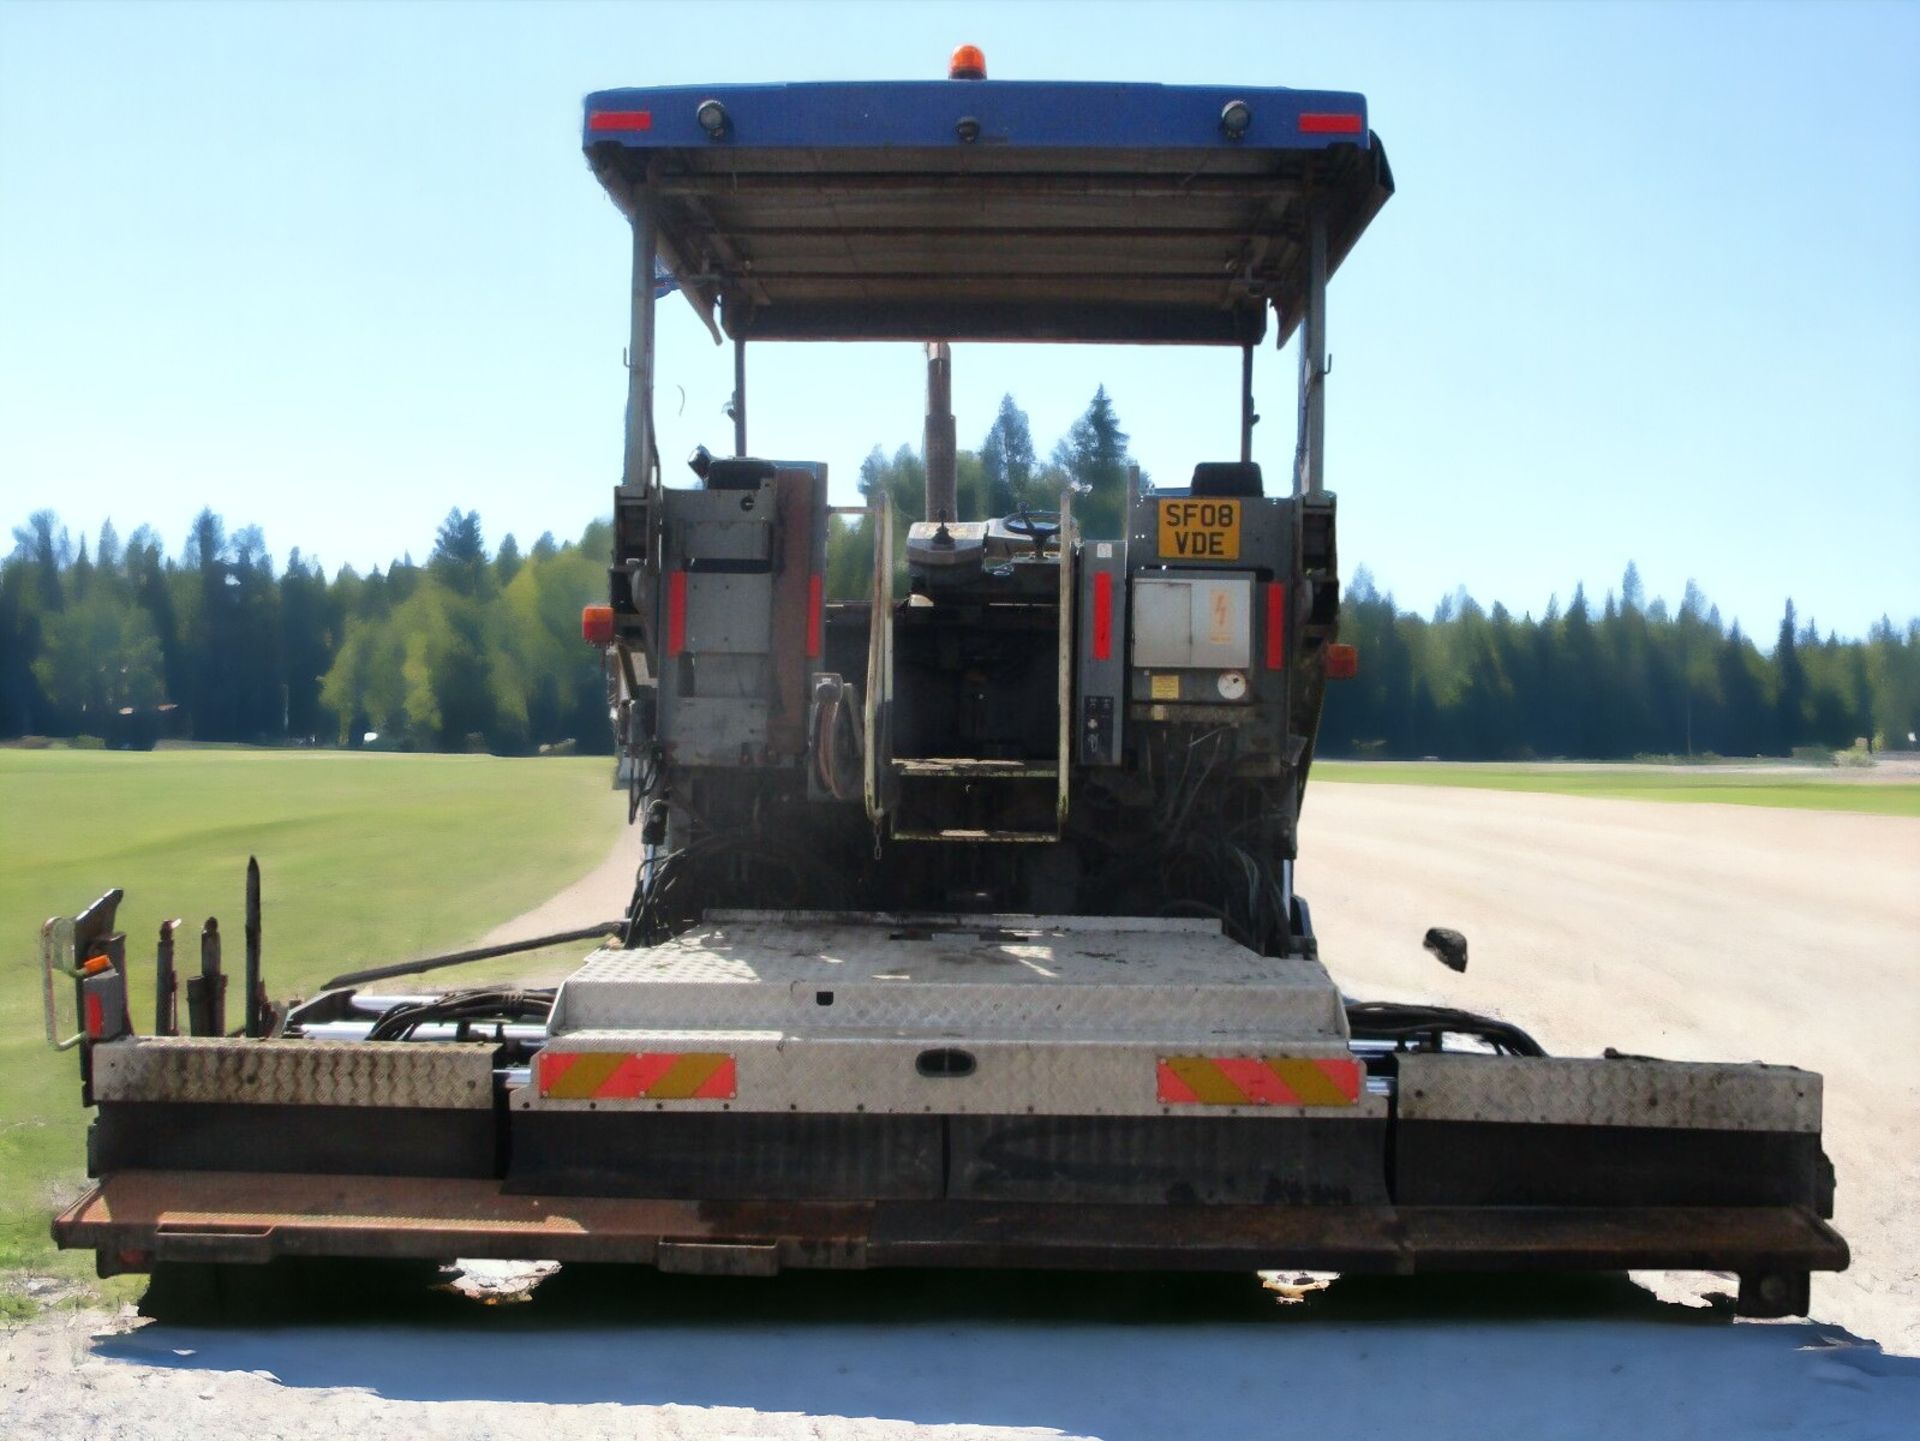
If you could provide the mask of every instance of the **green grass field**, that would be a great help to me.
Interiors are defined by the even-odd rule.
[[[609,785],[610,762],[600,758],[530,759],[182,749],[144,754],[0,749],[0,1269],[87,1273],[88,1258],[54,1256],[47,1234],[48,1213],[83,1181],[85,1112],[79,1106],[77,1062],[45,1046],[36,938],[47,916],[74,912],[112,885],[127,892],[119,917],[129,940],[135,1025],[151,1027],[154,936],[162,919],[182,916],[193,934],[208,915],[220,917],[237,997],[246,858],[257,855],[263,870],[263,969],[272,995],[285,998],[352,967],[457,947],[546,898],[605,856],[624,806]],[[197,967],[197,943],[183,935],[179,964]],[[0,1281],[0,1314],[10,1305]]]
[[[1781,807],[1920,817],[1920,782],[1858,778],[1835,779],[1831,770],[1728,771],[1707,767],[1582,766],[1348,762],[1321,761],[1314,765],[1313,778],[1333,782],[1460,787],[1686,803],[1716,803]]]

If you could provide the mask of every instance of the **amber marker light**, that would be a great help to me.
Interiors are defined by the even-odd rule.
[[[955,80],[984,80],[987,76],[985,55],[979,47],[964,43],[954,50],[950,61],[949,78]]]

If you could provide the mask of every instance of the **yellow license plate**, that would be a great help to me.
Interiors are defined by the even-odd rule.
[[[1235,561],[1240,556],[1240,501],[1231,499],[1176,498],[1159,501],[1159,556],[1164,561]]]

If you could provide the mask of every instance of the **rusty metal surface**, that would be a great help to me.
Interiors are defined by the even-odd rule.
[[[1295,1266],[1405,1274],[1451,1270],[1611,1270],[1631,1267],[1752,1271],[1844,1269],[1848,1248],[1832,1229],[1801,1208],[1417,1208],[1381,1206],[1175,1206],[825,1202],[710,1202],[504,1194],[496,1181],[130,1171],[110,1178],[54,1221],[54,1236],[63,1247],[145,1253],[155,1260],[265,1261],[277,1255],[448,1258],[455,1256],[659,1263],[680,1269],[708,1266],[746,1270],[920,1266],[1215,1270]]]
[[[420,1109],[489,1109],[492,1105],[492,1045],[420,1042],[405,1044],[303,1040],[254,1040],[207,1037],[140,1037],[93,1048],[94,1095],[102,1102],[234,1103]]]
[[[1399,1058],[1399,1116],[1410,1121],[1479,1121],[1521,1124],[1594,1125],[1713,1130],[1819,1133],[1821,1122],[1822,1078],[1815,1073],[1779,1066],[1675,1062],[1629,1058],[1538,1058],[1414,1053]]]
[[[278,1255],[447,1258],[458,1256],[653,1263],[661,1243],[776,1243],[782,1265],[807,1268],[863,1266],[861,1247],[875,1210],[871,1203],[706,1203],[644,1199],[507,1195],[494,1180],[152,1171],[113,1175],[54,1220],[53,1234],[61,1247],[150,1252],[154,1259],[264,1262]]]

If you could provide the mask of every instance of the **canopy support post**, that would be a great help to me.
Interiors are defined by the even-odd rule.
[[[734,437],[734,453],[737,458],[747,456],[747,412],[745,342],[744,338],[736,338],[734,344],[734,387],[730,412],[733,423]]]
[[[1257,419],[1254,408],[1253,387],[1254,347],[1252,343],[1242,345],[1241,388],[1240,458],[1243,464],[1252,462],[1252,431]]]
[[[632,216],[633,246],[626,451],[624,459],[623,488],[644,489],[650,486],[657,468],[652,404],[655,343],[655,278],[658,250],[657,223],[644,186],[635,186]]]
[[[924,433],[925,487],[925,517],[928,521],[949,522],[957,520],[957,471],[956,424],[951,405],[951,350],[947,343],[936,341],[927,343],[927,403]]]
[[[1308,263],[1301,356],[1299,436],[1296,453],[1295,494],[1320,495],[1324,485],[1324,384],[1328,372],[1326,341],[1326,293],[1328,274],[1327,220],[1324,208],[1316,207],[1309,218]]]

